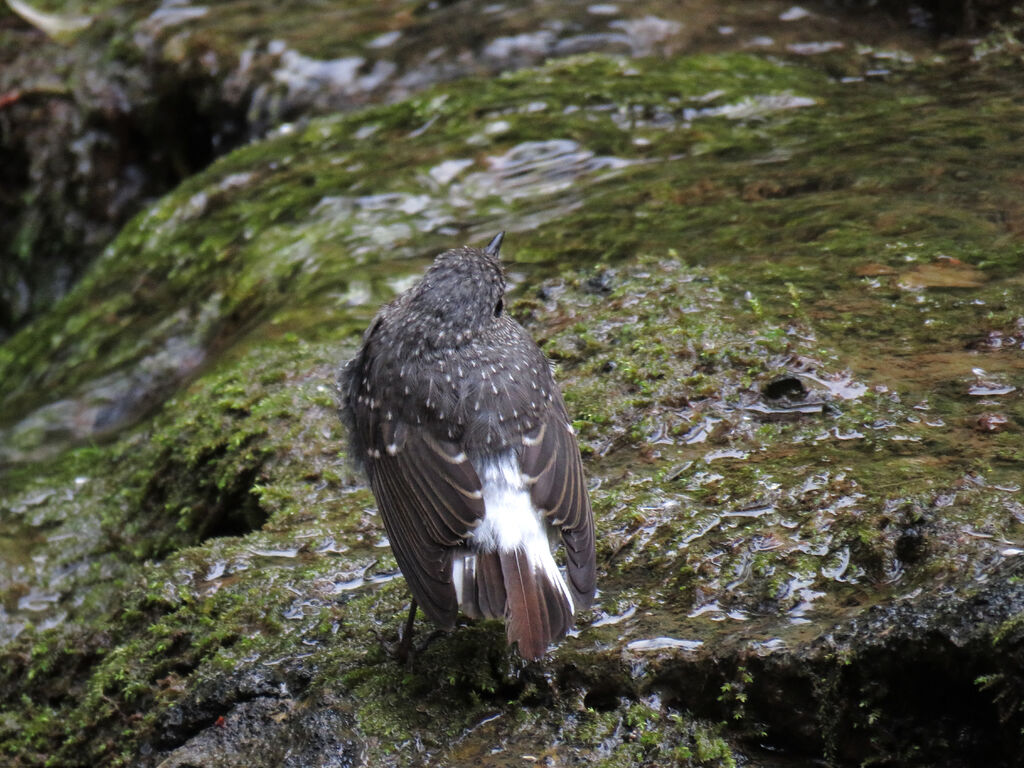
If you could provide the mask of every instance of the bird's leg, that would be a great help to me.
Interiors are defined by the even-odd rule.
[[[415,616],[417,609],[417,604],[414,597],[411,602],[410,609],[404,630],[401,634],[400,640],[396,654],[399,660],[411,665],[412,653],[412,640]]]

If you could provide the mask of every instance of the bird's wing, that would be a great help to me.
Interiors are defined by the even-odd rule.
[[[529,486],[533,503],[545,513],[551,524],[559,528],[567,552],[567,571],[575,605],[579,608],[589,607],[594,595],[596,584],[596,567],[594,521],[585,482],[579,449],[563,403],[556,389],[556,397],[536,429],[524,435],[520,464]]]
[[[422,427],[409,425],[397,420],[381,420],[379,411],[371,410],[357,417],[357,429],[362,428],[364,435],[371,435],[363,461],[398,564],[417,602],[434,622],[447,629],[454,626],[458,605],[451,572],[451,548],[461,545],[484,515],[481,482],[467,456],[456,444],[435,438]]]

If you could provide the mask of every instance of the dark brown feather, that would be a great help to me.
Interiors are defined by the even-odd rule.
[[[415,597],[429,617],[443,627],[453,627],[458,606],[451,576],[451,548],[462,545],[484,513],[480,482],[468,459],[454,460],[461,454],[452,446],[428,437],[421,429],[407,428],[401,450],[394,443],[383,444],[363,461],[398,563]],[[389,452],[388,445],[393,447],[394,453]]]
[[[531,485],[531,497],[533,502],[559,530],[566,549],[569,583],[576,609],[585,609],[591,605],[596,587],[596,566],[593,516],[584,482],[582,462],[575,438],[567,421],[563,420],[564,406],[550,409],[542,427],[524,438],[524,446],[520,460],[522,470]]]
[[[498,554],[506,593],[506,630],[509,643],[516,643],[523,658],[536,660],[542,657],[550,644],[565,634],[571,626],[573,614],[567,599],[561,589],[549,580],[544,573],[535,571],[525,553],[519,549],[510,553],[504,552]]]
[[[517,550],[511,553],[500,553],[501,565],[507,597],[506,606],[506,631],[509,643],[517,643],[520,654],[527,659],[538,659],[543,656],[549,643],[549,631],[547,625],[547,610],[540,604],[541,598],[532,569],[524,554]]]
[[[451,629],[454,625],[458,605],[450,574],[451,550],[430,540],[421,526],[409,525],[416,513],[415,503],[409,503],[407,493],[397,485],[393,476],[368,463],[367,472],[388,534],[391,547],[399,566],[414,596],[428,616],[441,627]]]
[[[496,552],[479,552],[476,556],[476,602],[482,617],[495,619],[504,617],[507,598],[500,560]]]

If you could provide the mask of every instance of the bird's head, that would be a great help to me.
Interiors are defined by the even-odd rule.
[[[405,309],[410,315],[410,323],[428,345],[435,348],[459,347],[496,328],[504,321],[504,304],[505,280],[499,257],[499,251],[504,235],[502,231],[483,249],[464,247],[447,251],[439,255],[418,284],[411,289],[405,300]]]

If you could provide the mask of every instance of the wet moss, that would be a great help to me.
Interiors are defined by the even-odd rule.
[[[344,223],[308,228],[301,225],[327,194],[367,194],[367,179],[389,176],[392,190],[412,185],[419,172],[444,158],[450,147],[480,131],[497,115],[512,125],[520,122],[532,132],[503,134],[491,147],[498,152],[521,141],[550,139],[550,127],[537,124],[525,107],[541,98],[581,107],[624,100],[654,106],[670,98],[697,97],[716,84],[724,99],[770,90],[815,87],[821,79],[809,71],[775,65],[751,56],[688,59],[668,68],[650,68],[640,90],[627,62],[597,56],[552,63],[546,77],[513,73],[493,81],[469,81],[452,94],[433,92],[390,107],[373,108],[347,118],[330,118],[266,144],[249,147],[214,164],[208,172],[183,184],[177,191],[129,225],[81,285],[47,317],[4,345],[0,365],[5,380],[20,382],[4,400],[3,422],[39,402],[39,387],[45,385],[49,397],[68,395],[84,382],[120,368],[148,351],[139,341],[149,337],[151,353],[161,335],[157,320],[168,321],[176,311],[199,349],[226,345],[297,290],[312,290],[302,260],[324,248],[319,242],[336,226],[344,234]],[[606,116],[596,126],[588,119],[584,136],[591,151],[636,154]],[[316,292],[345,289],[339,270],[345,263],[343,252],[336,259],[316,258]],[[406,135],[429,120],[444,137],[441,145],[434,134],[410,141]],[[569,84],[577,80],[602,84],[598,93],[582,95]],[[368,126],[379,126],[369,140],[353,141],[353,133]],[[602,146],[601,135],[614,139],[614,146]],[[45,362],[37,357],[40,348],[49,350]],[[255,228],[269,230],[253,240]],[[380,153],[385,144],[399,151]]]
[[[582,714],[566,735],[584,745],[607,743],[614,744],[607,755],[601,757],[593,764],[608,768],[631,766],[717,766],[721,768],[732,768],[737,764],[733,751],[722,737],[720,727],[676,713],[668,713],[637,701],[623,711],[600,713],[589,710]]]

